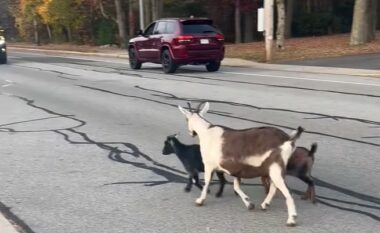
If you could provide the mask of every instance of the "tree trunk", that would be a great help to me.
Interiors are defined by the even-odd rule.
[[[127,38],[126,19],[125,12],[123,8],[123,1],[121,0],[115,0],[115,5],[117,20],[118,29],[119,33],[120,41],[120,47],[125,49]]]
[[[285,38],[290,38],[292,35],[292,24],[294,8],[294,0],[287,0],[286,3],[286,7],[285,28]]]
[[[68,42],[72,42],[72,34],[70,26],[66,26],[67,34],[67,36]]]
[[[285,7],[284,0],[276,0],[277,10],[277,22],[276,45],[277,49],[284,49],[285,37],[285,22],[286,18],[285,13]]]
[[[368,15],[367,14],[369,25],[368,23],[369,36],[369,40],[371,41],[375,39],[376,37],[377,16],[377,0],[369,0],[370,7],[369,5],[369,7],[370,11]]]
[[[306,11],[307,13],[311,13],[312,11],[312,0],[306,0]]]
[[[143,0],[144,10],[144,18],[145,26],[148,26],[152,21],[152,16],[151,12],[152,14],[151,7],[151,1],[147,0]]]
[[[40,45],[40,41],[38,29],[38,22],[35,16],[33,19],[34,38],[34,42],[37,43],[35,44],[39,46]]]
[[[132,0],[129,0],[128,16],[128,20],[129,28],[128,26],[129,31],[129,35],[130,37],[134,36],[136,32],[135,24],[134,5],[135,7],[134,2],[136,1]]]
[[[380,12],[379,14],[380,10],[380,3],[378,3],[377,6],[377,13],[376,11],[377,19],[376,21],[378,22],[376,23],[377,25],[377,30],[380,30]]]
[[[235,43],[241,43],[241,25],[240,8],[240,0],[235,0]]]
[[[244,42],[251,42],[253,41],[254,23],[254,16],[253,12],[249,11],[244,13]]]
[[[49,39],[49,42],[52,42],[52,35],[50,27],[47,23],[46,26],[46,27]]]
[[[373,30],[373,25],[369,22],[372,21],[373,16],[372,11],[370,8],[371,4],[370,1],[376,1],[374,0],[356,0],[355,2],[353,20],[350,42],[351,45],[357,45],[366,43],[370,41],[371,39],[371,30]]]
[[[153,21],[158,19],[161,18],[162,10],[162,0],[151,0],[152,14],[152,19]]]

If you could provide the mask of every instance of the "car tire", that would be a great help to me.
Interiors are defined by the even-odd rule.
[[[161,56],[161,60],[163,71],[166,73],[174,73],[178,67],[174,62],[169,50],[167,49],[166,49],[162,51]]]
[[[128,52],[129,56],[129,63],[131,68],[134,69],[140,69],[142,65],[142,63],[138,60],[137,55],[135,48],[129,48]]]
[[[207,71],[211,72],[215,72],[218,71],[221,65],[221,62],[211,61],[213,62],[209,62],[206,66]]]
[[[7,64],[7,54],[6,53],[2,55],[0,55],[0,64]]]

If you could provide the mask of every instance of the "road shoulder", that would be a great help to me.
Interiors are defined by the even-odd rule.
[[[363,69],[334,67],[312,66],[298,65],[276,64],[260,63],[237,58],[225,58],[222,62],[222,66],[237,67],[241,67],[254,69],[293,72],[327,74],[342,75],[359,76],[380,78],[380,70]],[[128,59],[128,54],[126,50],[105,50],[102,52],[85,52],[75,51],[55,50],[49,49],[29,48],[13,46],[8,46],[9,51],[22,52],[32,52],[49,54],[64,55],[93,56],[109,58],[117,58]]]

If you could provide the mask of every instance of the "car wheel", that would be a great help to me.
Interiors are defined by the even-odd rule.
[[[133,48],[129,48],[129,63],[131,68],[134,69],[140,69],[142,65],[142,63],[138,60],[136,52],[137,51]]]
[[[0,64],[6,64],[7,62],[7,54],[6,53],[2,55],[0,55]]]
[[[164,73],[174,73],[176,71],[177,67],[177,66],[174,62],[168,49],[164,49],[161,55],[161,61]]]
[[[213,72],[218,71],[221,65],[221,64],[220,60],[219,62],[214,61],[212,62],[211,62],[206,65],[206,69],[210,72]]]

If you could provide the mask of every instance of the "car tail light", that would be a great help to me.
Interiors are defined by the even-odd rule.
[[[175,41],[179,44],[184,44],[192,42],[193,38],[194,40],[193,36],[189,35],[179,35],[181,36],[177,36],[175,39]]]
[[[220,41],[224,41],[224,36],[221,34],[217,34],[216,37],[217,40]]]

